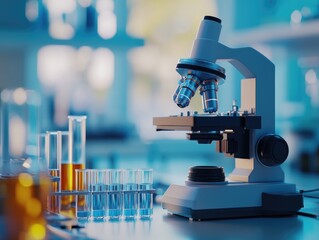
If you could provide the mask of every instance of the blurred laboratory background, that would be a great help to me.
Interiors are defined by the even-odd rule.
[[[319,174],[319,79],[319,0],[298,1],[280,0],[203,0],[199,1],[125,0],[13,0],[0,2],[0,90],[22,88],[35,90],[41,97],[39,131],[67,129],[67,115],[87,115],[87,168],[132,168],[153,167],[155,182],[166,184],[185,179],[189,167],[196,165],[223,165],[228,174],[235,162],[215,152],[214,144],[203,145],[187,140],[184,132],[157,132],[152,123],[152,117],[178,114],[182,112],[171,99],[180,76],[175,70],[178,59],[189,55],[200,22],[205,14],[221,18],[223,27],[221,42],[232,47],[252,46],[272,60],[276,66],[276,132],[286,138],[290,147],[289,159],[284,163],[285,167],[310,174]],[[220,111],[229,111],[235,98],[240,105],[240,81],[242,77],[230,64],[220,63],[226,70],[226,83],[218,88]],[[187,110],[202,112],[201,100],[198,93]]]

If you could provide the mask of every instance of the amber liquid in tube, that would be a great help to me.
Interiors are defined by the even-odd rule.
[[[75,169],[83,169],[85,168],[85,164],[74,164],[62,163],[61,166],[61,190],[64,191],[71,191],[75,190],[76,185],[75,180],[76,182],[75,175]],[[62,214],[67,216],[74,217],[75,215],[75,209],[71,207],[73,202],[75,201],[75,197],[71,195],[69,196],[63,196],[61,199],[62,210],[61,211]]]
[[[65,163],[61,164],[61,189],[64,191],[70,191],[75,190],[76,183],[75,176],[75,170],[78,169],[83,169],[85,168],[85,164],[70,164]]]

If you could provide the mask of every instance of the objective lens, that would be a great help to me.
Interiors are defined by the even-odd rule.
[[[200,90],[200,94],[202,95],[203,106],[204,108],[204,112],[208,112],[210,113],[217,112],[218,108],[218,101],[217,96],[218,84],[216,80],[205,80],[204,82],[203,80],[202,86]]]
[[[198,78],[194,75],[188,74],[184,82],[180,85],[180,89],[178,94],[176,98],[175,99],[175,103],[181,108],[187,107],[189,104],[191,99],[194,95],[196,91],[196,90],[200,84],[200,82]]]
[[[178,81],[178,85],[175,92],[173,96],[173,101],[175,102],[176,99],[178,94],[179,93],[181,88],[181,84],[184,82],[184,78],[182,78]]]

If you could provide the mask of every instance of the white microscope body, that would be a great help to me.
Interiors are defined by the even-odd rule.
[[[207,180],[206,175],[210,170],[202,167],[200,176],[204,175],[204,179],[189,177],[184,185],[171,185],[165,193],[162,199],[162,207],[175,214],[196,220],[271,215],[289,215],[296,214],[303,205],[302,195],[297,193],[295,184],[284,183],[284,172],[280,166],[286,159],[288,155],[288,145],[280,136],[274,135],[275,129],[275,68],[272,62],[253,48],[246,48],[232,49],[218,42],[221,29],[221,19],[206,15],[201,24],[192,49],[191,58],[180,60],[176,68],[182,77],[173,99],[179,107],[186,107],[199,86],[203,99],[204,111],[210,113],[184,116],[157,117],[153,120],[158,130],[184,130],[191,131],[190,138],[201,143],[209,143],[213,141],[217,141],[216,147],[218,151],[235,158],[235,168],[226,179],[211,177]],[[241,82],[241,109],[227,115],[216,114],[218,107],[217,91],[218,85],[222,84],[225,78],[225,70],[216,64],[216,60],[224,60],[230,62],[245,77]],[[198,170],[195,166],[196,175]]]

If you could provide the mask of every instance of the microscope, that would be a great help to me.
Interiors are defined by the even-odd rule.
[[[181,108],[187,107],[198,88],[202,97],[203,108],[205,113],[201,114],[196,112],[165,117],[153,117],[153,123],[158,131],[186,131],[189,139],[208,144],[216,140],[216,151],[235,159],[235,167],[226,179],[223,167],[211,166],[197,166],[190,168],[187,179],[184,185],[170,185],[162,199],[162,207],[173,214],[195,220],[217,219],[262,216],[272,216],[295,215],[303,206],[303,199],[301,194],[297,192],[295,184],[285,183],[283,170],[280,166],[288,157],[289,149],[285,139],[275,134],[275,68],[273,63],[254,48],[230,48],[220,43],[219,38],[221,30],[221,19],[210,16],[205,16],[201,23],[197,36],[194,42],[190,58],[179,60],[176,67],[177,72],[182,75],[172,99]],[[233,102],[232,110],[226,113],[218,113],[218,86],[225,82],[225,69],[215,63],[218,61],[229,61],[245,77],[241,81],[241,109]]]

